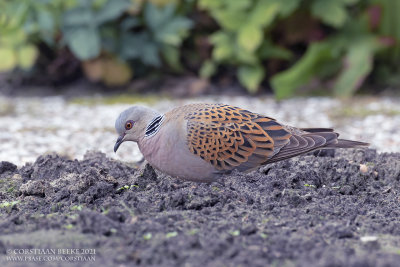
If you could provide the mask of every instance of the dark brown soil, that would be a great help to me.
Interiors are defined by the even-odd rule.
[[[400,266],[400,154],[378,154],[373,150],[345,151],[337,151],[335,157],[319,157],[308,155],[266,166],[249,174],[235,173],[222,178],[221,183],[201,184],[185,182],[157,173],[148,165],[140,169],[109,159],[103,153],[89,152],[83,161],[72,160],[56,155],[43,155],[35,162],[19,169],[12,163],[0,162],[0,261],[2,266],[129,266],[133,265],[146,266],[387,266]],[[23,249],[35,249],[82,248],[89,249],[87,253],[95,252],[95,260],[45,261],[14,262],[8,257]],[[375,236],[367,241],[364,236]]]

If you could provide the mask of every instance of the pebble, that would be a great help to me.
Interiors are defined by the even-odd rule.
[[[360,164],[360,172],[364,174],[368,172],[368,166],[364,164]]]
[[[365,243],[370,242],[374,242],[378,240],[378,237],[374,236],[362,236],[361,238],[360,236],[360,241]]]

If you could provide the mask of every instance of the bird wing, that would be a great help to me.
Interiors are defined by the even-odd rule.
[[[185,118],[187,121],[187,143],[190,151],[194,154],[211,163],[217,170],[224,171],[235,169],[243,171],[249,170],[259,166],[278,153],[281,148],[288,144],[292,133],[273,119],[239,108],[228,105],[218,104],[202,104],[200,105],[193,105],[188,109]]]

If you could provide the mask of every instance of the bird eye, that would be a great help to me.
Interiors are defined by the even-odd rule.
[[[126,130],[130,130],[133,126],[134,122],[132,121],[128,121],[127,123],[126,121],[125,128]]]

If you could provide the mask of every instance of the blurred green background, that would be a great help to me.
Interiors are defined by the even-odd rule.
[[[400,31],[400,1],[386,0],[147,0],[0,0],[0,72],[25,77],[37,77],[39,82],[66,83],[82,77],[110,87],[127,85],[136,79],[170,76],[195,76],[212,83],[238,83],[250,93],[272,90],[277,99],[300,95],[314,94],[347,97],[364,87],[383,88],[390,86],[399,89]]]

